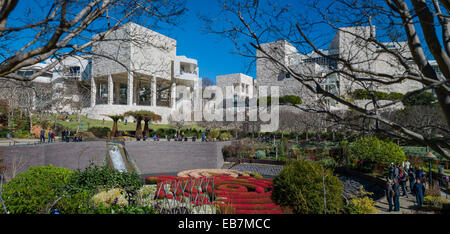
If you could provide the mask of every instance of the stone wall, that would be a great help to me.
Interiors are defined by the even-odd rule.
[[[27,171],[30,166],[45,166],[51,164],[55,167],[61,167],[73,169],[82,169],[88,166],[91,161],[95,164],[99,165],[103,164],[106,156],[106,145],[104,141],[97,141],[93,142],[65,143],[66,142],[39,145],[33,146],[0,146],[0,149],[3,153],[2,158],[4,158],[4,163],[10,171],[14,163],[19,166],[17,173]]]
[[[184,170],[204,168],[221,168],[224,162],[222,152],[222,148],[226,145],[232,144],[231,141],[225,142],[167,142],[141,141],[139,142],[133,141],[131,142],[126,142],[125,146],[129,155],[134,159],[141,173],[145,175],[156,174],[176,174],[176,173]]]

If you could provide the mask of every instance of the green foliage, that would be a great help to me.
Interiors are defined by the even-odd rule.
[[[423,105],[427,106],[431,106],[438,101],[435,95],[430,92],[421,92],[421,93],[414,95],[411,96],[402,101],[405,106]],[[408,95],[409,93],[405,94]]]
[[[29,131],[25,130],[17,130],[13,132],[12,135],[15,138],[21,138],[19,139],[29,138],[30,134]]]
[[[366,192],[363,187],[362,185],[357,195],[358,196],[353,196],[348,205],[344,206],[344,208],[343,209],[345,213],[352,214],[373,214],[377,213],[377,210],[375,206],[375,201],[368,196],[374,194],[370,192]]]
[[[232,138],[231,134],[227,132],[224,132],[220,134],[219,139],[222,141],[227,141],[232,139]]]
[[[214,129],[209,133],[212,138],[216,138],[217,139],[218,138],[220,134],[220,130],[218,129]]]
[[[56,201],[61,194],[57,193],[59,189],[64,186],[73,172],[68,169],[50,166],[44,166],[30,167],[28,171],[19,174],[9,182],[4,185],[2,194],[8,211],[13,214],[31,214],[46,213],[51,206],[52,203]]]
[[[301,160],[297,161],[292,161],[284,166],[283,169],[273,181],[273,189],[272,198],[277,204],[290,207],[296,214],[318,214],[324,212],[324,193],[323,184],[325,184],[327,213],[338,213],[343,204],[342,192],[343,188],[342,182],[336,177],[330,169],[325,169],[319,164],[308,161]]]
[[[445,204],[449,204],[450,202],[450,200],[447,199],[443,197],[439,196],[425,196],[424,199],[423,203],[427,206],[434,209],[442,209],[444,205]]]
[[[265,157],[265,155],[266,155],[264,150],[257,150],[255,153],[255,158],[259,159],[263,157]]]
[[[404,95],[400,93],[396,92],[387,93],[385,92],[377,91],[373,91],[373,94],[376,100],[397,100],[403,98]],[[352,96],[353,98],[358,100],[365,99],[370,99],[372,98],[370,93],[368,90],[364,89],[357,89],[353,91]]]
[[[388,94],[387,99],[390,100],[398,100],[403,98],[404,96],[404,94],[396,92],[392,92]]]
[[[0,127],[0,138],[5,138],[10,131],[9,130],[7,127],[2,127],[4,126]]]
[[[350,145],[351,156],[355,159],[362,160],[366,166],[370,167],[374,164],[387,165],[392,162],[393,163],[400,163],[405,161],[405,155],[401,147],[390,141],[383,141],[375,137],[366,137],[357,140]]]
[[[110,128],[108,127],[90,127],[88,131],[93,133],[96,137],[100,138],[104,138],[108,137],[108,133],[110,132]]]
[[[279,104],[286,105],[288,104],[293,105],[298,105],[302,104],[302,100],[300,97],[293,95],[287,95],[279,97]],[[267,105],[270,105],[271,103],[271,96],[266,96],[268,97],[261,97],[263,100],[266,99],[267,99]],[[257,105],[259,106],[260,97],[257,100]]]
[[[109,207],[108,207],[101,205],[99,206],[98,206],[93,209],[89,210],[88,214],[158,214],[158,212],[151,207],[147,206],[127,206],[113,205]]]
[[[64,189],[71,194],[75,194],[80,191],[86,190],[92,195],[96,193],[102,189],[108,189],[118,187],[122,188],[128,193],[135,193],[142,185],[142,181],[137,173],[121,172],[114,169],[111,169],[106,166],[102,166],[100,167],[91,163],[88,167],[83,170],[77,170],[69,179]]]
[[[287,104],[298,105],[302,104],[302,99],[300,97],[293,95],[288,95],[280,97],[279,102],[281,104]]]

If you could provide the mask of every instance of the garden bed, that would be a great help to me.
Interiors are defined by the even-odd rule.
[[[285,161],[281,161],[262,159],[258,159],[240,158],[227,158],[223,160],[226,162],[231,162],[238,163],[236,162],[243,163],[256,163],[261,164],[278,165],[285,165],[286,163]]]

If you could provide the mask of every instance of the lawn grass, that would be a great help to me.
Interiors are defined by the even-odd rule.
[[[105,121],[101,120],[87,118],[84,116],[80,116],[80,124],[83,123],[83,130],[80,125],[80,131],[86,130],[93,127],[107,127],[112,129],[113,125],[113,121],[106,117],[105,116]],[[68,128],[73,131],[77,129],[78,124],[76,115],[70,115],[68,119],[72,118],[71,122],[64,120],[63,121],[60,115],[58,118],[57,123],[62,125],[63,127]],[[118,121],[118,131],[136,131],[136,123],[132,122],[128,122],[125,126],[125,121]],[[175,126],[168,124],[152,124],[148,127],[154,130],[161,129],[165,129],[176,128]],[[190,128],[198,130],[203,129],[196,125],[190,125],[182,128],[183,129],[190,129]],[[143,129],[143,123],[142,126]]]

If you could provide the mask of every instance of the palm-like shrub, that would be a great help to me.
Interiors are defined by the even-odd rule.
[[[136,137],[142,137],[142,130],[141,123],[143,119],[144,121],[144,132],[146,136],[149,136],[149,131],[148,122],[149,120],[154,121],[159,121],[163,118],[161,116],[150,111],[146,111],[140,110],[142,111],[130,111],[125,113],[124,115],[127,116],[131,116],[135,119],[137,124],[136,127]]]
[[[111,118],[113,121],[113,127],[111,131],[110,137],[115,137],[117,136],[118,126],[118,120],[123,120],[124,118],[124,116],[122,115],[112,115],[107,117]]]

